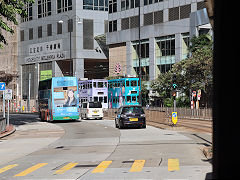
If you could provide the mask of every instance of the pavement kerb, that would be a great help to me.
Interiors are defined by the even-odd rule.
[[[5,132],[1,133],[0,134],[0,139],[10,135],[13,134],[16,130],[15,126],[11,124],[10,123],[9,127],[6,127],[7,130]]]

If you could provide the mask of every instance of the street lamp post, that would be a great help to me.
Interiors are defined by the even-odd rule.
[[[139,29],[138,36],[139,34],[138,38],[138,42],[139,46],[138,50],[139,66],[139,104],[142,105],[142,100],[141,85],[141,78],[142,74],[141,67],[141,37],[140,35],[141,31],[141,27],[140,23],[141,23],[140,19],[140,15],[141,1],[139,1],[139,10],[138,14],[139,12],[138,19],[139,26],[138,31]]]
[[[70,47],[69,52],[70,63],[69,67],[70,65],[69,71],[69,75],[71,76],[73,75],[72,70],[72,40],[73,24],[73,18],[72,20],[73,16],[71,19],[68,15],[63,15],[66,16],[67,16],[68,20],[68,26],[69,24],[68,28],[69,34],[70,35],[69,40],[69,49]],[[75,16],[79,19],[77,23],[79,24],[83,23],[79,20],[81,19],[77,16]],[[59,20],[58,23],[63,24],[63,20]]]

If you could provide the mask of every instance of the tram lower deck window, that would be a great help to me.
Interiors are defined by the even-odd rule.
[[[127,96],[127,101],[128,103],[131,102],[131,96]]]

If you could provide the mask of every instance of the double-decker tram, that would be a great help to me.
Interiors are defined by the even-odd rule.
[[[79,102],[78,85],[77,78],[75,77],[53,77],[53,78],[39,82],[39,92],[38,96],[39,110],[39,115],[42,121],[43,120],[49,121],[58,120],[75,120],[79,119]]]
[[[124,78],[108,80],[108,94],[109,104],[109,108],[118,108],[124,105],[139,105],[139,93],[140,89],[139,84],[140,86],[139,79],[140,78],[134,78],[128,77],[130,78]]]
[[[91,80],[86,80],[80,81],[78,82],[79,88],[79,96],[80,104],[82,104],[85,102],[101,102],[103,110],[108,108],[108,81],[104,79],[93,79]]]

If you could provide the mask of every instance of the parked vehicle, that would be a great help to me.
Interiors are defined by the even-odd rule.
[[[102,119],[103,117],[103,110],[101,102],[85,102],[81,104],[80,113],[81,119]]]
[[[146,120],[144,111],[142,107],[143,106],[135,105],[127,105],[120,107],[116,113],[115,111],[116,115],[115,120],[115,124],[116,128],[123,128],[127,126],[136,126],[144,128],[146,128]]]

